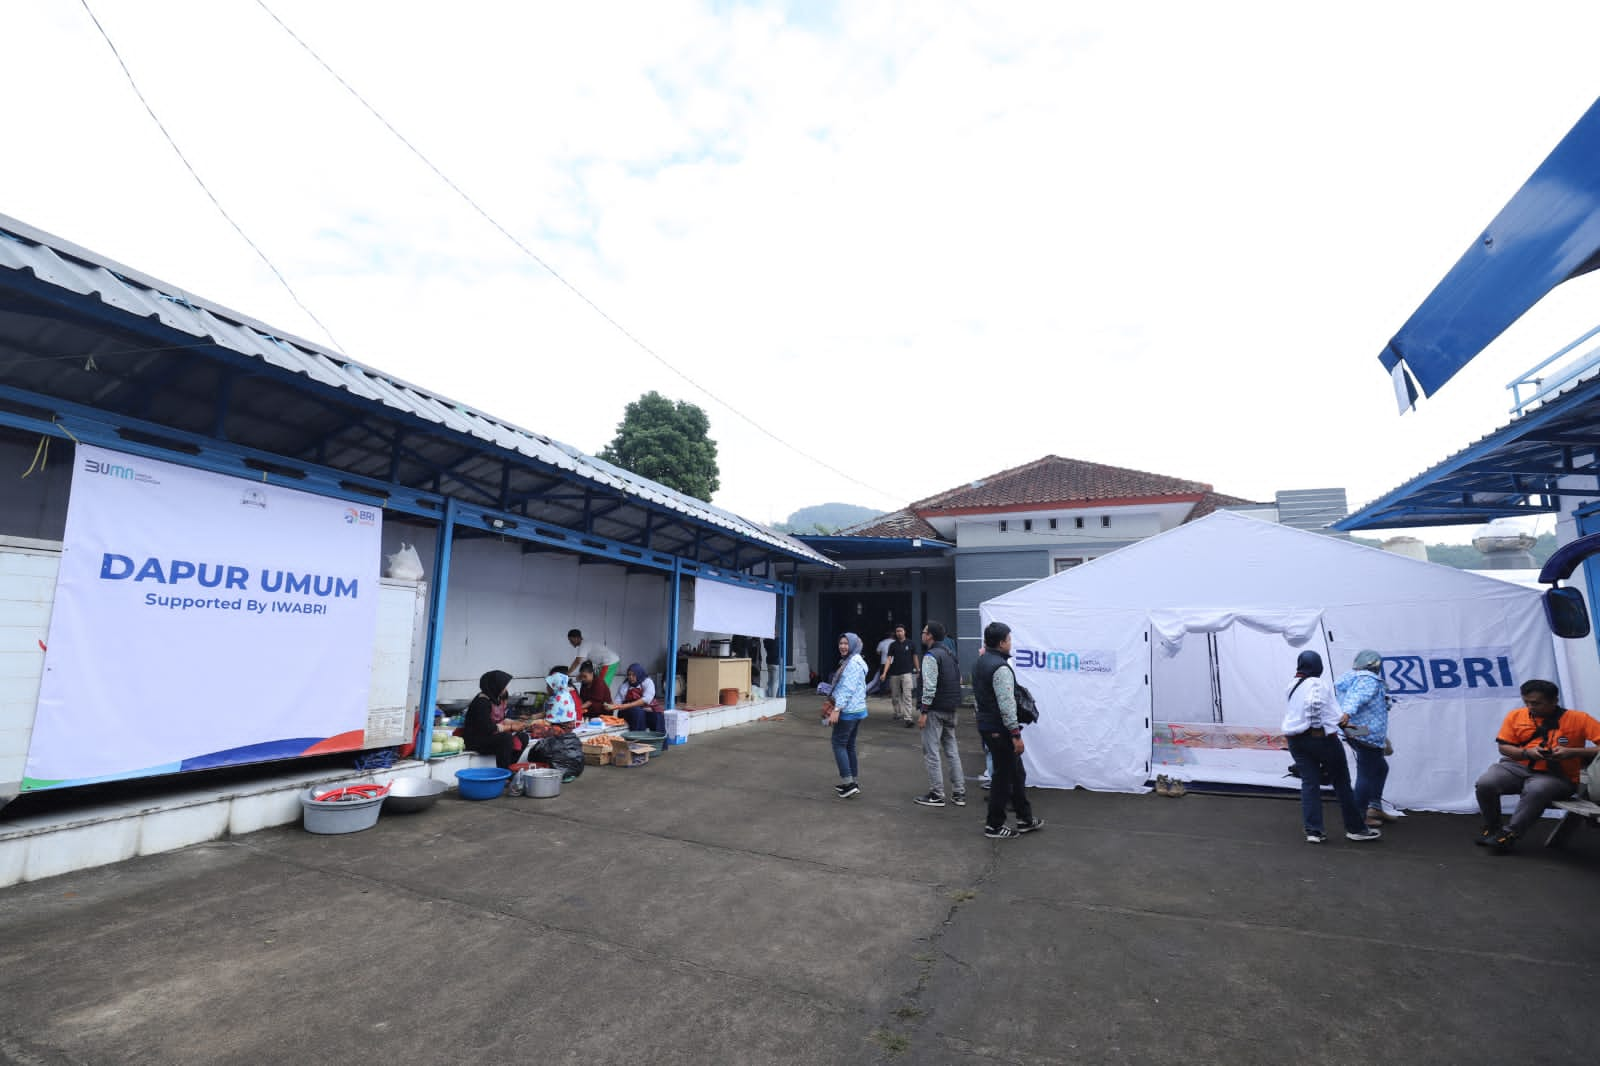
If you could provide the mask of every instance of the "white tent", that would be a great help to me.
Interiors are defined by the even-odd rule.
[[[1382,652],[1391,696],[1392,766],[1385,798],[1401,808],[1473,811],[1472,782],[1497,756],[1493,738],[1505,713],[1520,704],[1519,685],[1532,677],[1558,680],[1556,650],[1536,591],[1336,539],[1222,511],[983,603],[982,622],[1005,621],[1013,629],[1013,664],[1044,712],[1028,733],[1025,761],[1031,784],[1140,792],[1156,772],[1188,780],[1259,785],[1293,785],[1280,732],[1285,696],[1300,648],[1322,652],[1330,681],[1349,668],[1356,652],[1367,647]]]

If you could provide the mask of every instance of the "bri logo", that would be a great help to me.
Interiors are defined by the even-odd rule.
[[[1509,647],[1440,650],[1400,653],[1383,658],[1384,675],[1390,695],[1424,699],[1435,698],[1477,699],[1501,697],[1516,685]]]
[[[1115,655],[1113,651],[1089,650],[1074,652],[1020,648],[1014,650],[1014,665],[1019,669],[1030,669],[1057,672],[1098,673],[1113,673],[1115,669]]]
[[[85,473],[146,484],[160,484],[155,478],[147,474],[141,473],[131,466],[104,462],[91,458],[85,458],[83,468]]]
[[[377,513],[373,510],[349,507],[344,510],[344,522],[348,525],[373,526],[376,522]]]

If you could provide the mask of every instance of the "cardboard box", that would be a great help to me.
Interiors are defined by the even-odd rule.
[[[611,765],[613,758],[613,751],[610,745],[606,743],[598,744],[583,744],[585,765]]]
[[[613,749],[613,766],[626,768],[646,765],[654,751],[649,745],[641,744],[630,744],[623,741],[620,746]]]

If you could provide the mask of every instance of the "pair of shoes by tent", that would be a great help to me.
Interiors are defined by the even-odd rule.
[[[1174,798],[1184,796],[1187,790],[1183,782],[1175,778],[1170,778],[1165,775],[1157,775],[1155,789],[1158,795]]]

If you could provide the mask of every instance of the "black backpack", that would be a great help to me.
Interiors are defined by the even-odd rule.
[[[1020,724],[1035,724],[1039,719],[1039,712],[1036,701],[1029,690],[1018,681],[1014,681],[1014,689],[1017,712],[1017,719]]]

